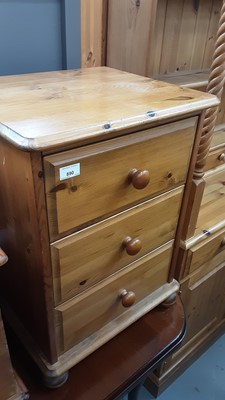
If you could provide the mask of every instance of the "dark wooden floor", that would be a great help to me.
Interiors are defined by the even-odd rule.
[[[176,303],[168,308],[158,307],[143,317],[106,344],[101,348],[70,370],[68,380],[61,388],[55,389],[47,389],[42,385],[40,373],[15,339],[9,338],[12,357],[14,366],[28,389],[31,400],[96,400],[115,399],[138,383],[149,370],[155,367],[158,362],[176,348],[183,337],[185,329],[185,325],[183,307],[178,296]]]

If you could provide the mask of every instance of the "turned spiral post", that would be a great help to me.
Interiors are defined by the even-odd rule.
[[[215,95],[221,100],[223,89],[225,77],[225,1],[223,1],[219,23],[219,27],[215,43],[215,50],[213,55],[213,59],[210,72],[209,79],[207,87],[207,92]],[[211,108],[206,110],[205,118],[203,124],[202,133],[195,168],[194,175],[194,179],[201,179],[204,174],[203,170],[206,160],[209,149],[214,127],[215,127],[216,117],[217,119],[218,108]]]
[[[204,174],[204,168],[209,150],[218,111],[218,107],[214,107],[206,110],[204,119],[202,124],[200,141],[191,184],[190,189],[183,206],[181,220],[183,217],[184,222],[181,227],[179,233],[182,240],[186,240],[194,235],[198,216],[198,210],[200,209],[205,186],[205,183],[203,178]],[[225,79],[225,0],[223,2],[215,44],[215,48],[212,60],[207,88],[207,92],[216,95],[221,101]]]

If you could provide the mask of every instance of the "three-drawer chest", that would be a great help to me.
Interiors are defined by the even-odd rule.
[[[153,308],[178,291],[180,285],[173,279],[175,247],[179,240],[176,235],[180,211],[191,181],[200,138],[205,109],[217,106],[218,100],[214,96],[104,67],[83,70],[53,72],[4,77],[0,77],[0,242],[9,257],[8,265],[1,273],[1,304],[5,317],[32,356],[44,375],[46,384],[56,386],[64,382],[70,368]]]

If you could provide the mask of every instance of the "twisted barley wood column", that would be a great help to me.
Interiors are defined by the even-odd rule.
[[[204,174],[204,168],[208,154],[218,111],[218,107],[216,108],[211,108],[206,110],[201,136],[193,178],[190,191],[189,205],[191,205],[191,209],[187,210],[187,215],[190,217],[189,222],[184,229],[182,236],[183,240],[189,238],[194,235],[198,214],[202,199],[205,186],[205,183],[203,178]],[[219,26],[215,43],[215,48],[213,56],[213,59],[210,71],[209,79],[206,91],[217,96],[221,101],[225,79],[225,0],[224,1],[221,10],[221,14],[219,22]]]
[[[215,95],[221,100],[224,85],[225,73],[225,0],[221,10],[221,16],[219,22],[219,27],[215,44],[215,49],[209,77],[209,81],[207,87],[207,92]],[[204,120],[201,138],[198,152],[197,161],[195,166],[194,179],[201,179],[205,173],[203,171],[208,153],[211,140],[216,121],[218,110],[218,108],[211,108],[206,110],[205,118]]]

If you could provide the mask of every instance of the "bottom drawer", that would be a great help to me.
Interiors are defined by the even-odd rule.
[[[126,268],[100,283],[91,289],[62,304],[56,308],[56,316],[58,335],[58,340],[59,354],[69,349],[103,327],[105,325],[111,321],[122,316],[126,319],[127,315],[135,311],[135,305],[140,301],[167,282],[173,243],[172,241],[143,257]],[[120,295],[124,289],[129,292],[134,292],[136,299],[134,305],[128,308],[123,305]],[[131,294],[131,303],[134,300]]]

